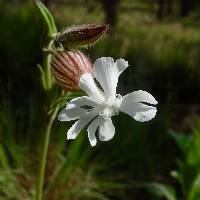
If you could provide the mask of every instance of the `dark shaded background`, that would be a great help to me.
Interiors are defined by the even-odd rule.
[[[186,191],[180,181],[169,175],[172,170],[183,171],[178,160],[185,163],[186,151],[182,154],[173,138],[169,133],[173,130],[181,135],[191,136],[198,122],[200,107],[200,71],[199,67],[200,59],[200,2],[196,0],[135,0],[90,0],[86,1],[82,0],[46,0],[45,3],[53,14],[60,30],[70,25],[105,22],[110,24],[111,29],[106,39],[87,49],[83,50],[93,61],[97,58],[103,56],[110,56],[116,59],[121,57],[129,61],[130,66],[120,78],[119,93],[123,94],[140,89],[150,92],[159,101],[157,117],[148,123],[139,123],[122,114],[113,120],[116,126],[116,134],[112,141],[105,143],[99,143],[95,149],[89,146],[85,132],[84,131],[76,142],[66,142],[65,135],[68,125],[56,122],[52,134],[46,178],[46,189],[57,169],[61,168],[60,176],[47,194],[46,199],[70,199],[74,200],[83,199],[112,199],[116,200],[149,199],[170,199],[163,195],[155,195],[156,192],[149,192],[148,183],[157,182],[167,184],[174,188],[179,199],[198,200],[200,196],[190,197],[189,193],[192,183],[200,172],[198,167],[189,164],[189,169],[185,170],[185,174],[193,174],[183,179],[188,186]],[[43,117],[45,106],[39,71],[35,65],[42,62],[42,53],[40,47],[40,40],[43,29],[42,19],[32,1],[8,0],[0,1],[0,140],[0,199],[33,199],[38,161],[38,148],[43,136],[42,128],[45,124]],[[200,155],[197,149],[195,156]]]

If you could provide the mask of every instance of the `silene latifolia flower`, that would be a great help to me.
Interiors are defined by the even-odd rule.
[[[88,132],[88,136],[91,146],[95,146],[97,142],[97,133],[100,141],[107,141],[113,138],[115,132],[115,128],[112,122],[111,118],[116,115],[118,115],[120,111],[125,113],[129,115],[138,121],[143,122],[148,121],[155,117],[157,110],[155,106],[157,102],[153,96],[149,93],[141,90],[130,93],[122,97],[121,95],[116,93],[116,89],[118,81],[120,75],[128,66],[128,62],[122,59],[118,59],[115,63],[112,58],[108,57],[103,57],[96,60],[93,66],[95,79],[98,81],[102,89],[98,88],[94,81],[93,76],[91,72],[87,72],[82,74],[78,82],[78,86],[89,95],[76,98],[67,103],[65,108],[59,113],[58,119],[61,121],[66,121],[77,120],[67,132],[67,139],[75,139],[83,128],[88,125],[87,132]]]

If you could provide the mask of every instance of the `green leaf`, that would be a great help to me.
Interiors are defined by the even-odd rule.
[[[192,144],[194,141],[194,139],[192,135],[185,135],[181,133],[177,133],[173,131],[170,131],[169,133],[173,138],[176,142],[178,146],[183,153],[187,153],[190,148],[191,148]]]
[[[187,160],[190,165],[193,165],[200,164],[200,130],[199,123],[197,123],[196,128],[193,129],[193,139],[194,141],[190,147],[189,152],[188,150]]]
[[[55,32],[56,34],[57,30],[56,26],[54,20],[54,19],[50,12],[49,11],[41,1],[37,0],[35,0],[35,3],[39,10],[44,20],[45,24],[46,30],[48,37],[52,37]]]
[[[76,140],[72,141],[70,145],[69,144],[68,149],[67,156],[63,164],[63,166],[61,171],[62,177],[62,179],[67,179],[70,171],[78,160],[79,160],[80,155],[83,153],[83,149],[82,151],[81,147],[84,141],[84,134],[80,134],[78,138]]]
[[[196,178],[193,183],[190,191],[188,196],[188,200],[196,200],[200,198],[200,172],[196,177]]]
[[[180,173],[178,171],[174,170],[173,169],[170,173],[171,176],[176,179],[179,180],[180,176]]]
[[[41,81],[44,89],[48,88],[46,86],[45,74],[43,69],[41,65],[37,64],[37,66],[40,72],[41,80]]]
[[[5,169],[10,170],[10,166],[9,166],[6,154],[4,150],[3,145],[0,144],[0,163],[3,167]]]
[[[46,192],[46,194],[57,184],[60,182],[62,182],[64,179],[65,181],[67,180],[69,175],[70,175],[71,170],[73,170],[73,168],[83,152],[81,147],[84,141],[84,134],[80,134],[80,136],[75,140],[70,143],[72,144],[69,144],[68,149],[67,155],[65,159],[60,167],[56,173],[55,177],[52,180],[47,187]]]
[[[194,145],[192,146],[191,147],[191,148],[187,155],[187,163],[191,166],[198,165],[200,162],[200,157],[199,153],[200,153],[198,148]]]
[[[167,184],[160,183],[154,182],[146,184],[145,185],[146,187],[151,193],[160,198],[163,197],[164,197],[168,200],[176,200],[176,192],[174,188]]]

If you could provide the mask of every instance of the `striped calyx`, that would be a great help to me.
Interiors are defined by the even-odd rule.
[[[51,68],[52,74],[55,79],[60,86],[66,91],[74,91],[79,90],[78,83],[80,78],[82,74],[87,73],[89,73],[93,75],[92,63],[90,61],[88,57],[81,52],[77,50],[78,51],[71,51],[55,52],[51,52],[54,56],[52,62],[52,66]]]

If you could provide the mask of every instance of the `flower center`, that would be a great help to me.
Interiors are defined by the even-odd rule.
[[[106,119],[110,118],[115,115],[118,115],[119,113],[119,106],[122,100],[122,96],[118,94],[117,93],[114,97],[110,97],[104,101],[100,109],[99,115]]]

